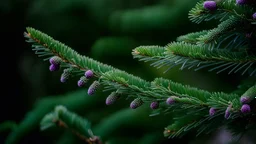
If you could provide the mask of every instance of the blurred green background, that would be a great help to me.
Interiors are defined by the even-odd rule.
[[[28,112],[40,107],[46,109],[44,113],[52,110],[53,105],[64,103],[67,105],[73,101],[62,100],[62,97],[75,95],[74,97],[84,94],[84,97],[80,97],[82,102],[87,93],[76,86],[77,79],[73,79],[63,85],[59,80],[61,71],[52,73],[48,70],[49,64],[36,56],[31,49],[31,46],[25,42],[23,35],[26,27],[32,27],[45,33],[73,48],[81,54],[86,55],[94,59],[113,66],[148,80],[152,80],[156,77],[163,77],[171,79],[175,81],[212,91],[220,91],[229,92],[235,88],[241,79],[228,78],[225,73],[217,75],[203,70],[198,72],[185,70],[181,71],[177,68],[172,69],[167,73],[163,73],[164,69],[158,69],[151,67],[149,63],[140,62],[132,58],[131,51],[136,47],[142,45],[159,45],[163,46],[174,40],[179,36],[190,32],[213,28],[218,23],[214,22],[208,22],[198,25],[189,21],[188,16],[188,11],[196,4],[197,0],[83,0],[1,0],[0,5],[1,28],[2,68],[2,98],[0,103],[2,116],[0,122],[7,120],[12,120],[19,123],[26,117]],[[169,123],[170,116],[161,116],[158,118],[149,117],[150,112],[147,106],[141,110],[144,115],[143,119],[150,124],[143,127],[132,125],[125,128],[121,126],[117,130],[120,136],[115,136],[122,140],[128,139],[138,141],[144,135],[148,135],[144,139],[158,137],[158,142],[193,142],[193,135],[188,138],[170,140],[163,138],[162,132]],[[93,126],[101,126],[101,120],[112,115],[117,114],[129,107],[129,101],[123,100],[112,106],[105,106],[104,100],[109,93],[100,93],[92,99],[93,99],[90,107],[83,106],[84,102],[70,104],[70,108],[76,112],[92,121]],[[61,133],[57,136],[52,133],[45,133],[39,131],[37,123],[34,123],[23,137],[19,138],[19,143],[33,144],[36,143],[54,143],[63,137],[72,141],[74,138]],[[0,144],[5,140],[10,131],[6,131],[1,134]],[[55,102],[49,105],[50,101]],[[121,129],[126,129],[125,132]]]

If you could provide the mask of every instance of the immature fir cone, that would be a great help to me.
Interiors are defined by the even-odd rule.
[[[249,103],[250,102],[250,98],[245,96],[242,96],[240,99],[240,101],[242,104]]]
[[[203,5],[204,8],[210,11],[213,11],[217,9],[217,5],[215,1],[205,1]]]
[[[256,12],[252,15],[253,19],[255,19],[256,21]]]
[[[116,92],[112,92],[106,99],[106,105],[110,105],[116,102],[120,97]]]
[[[101,85],[100,84],[98,81],[94,81],[90,86],[88,89],[88,95],[92,95],[96,92],[97,88]]]
[[[242,5],[246,4],[248,0],[236,0],[236,4],[241,5]]]
[[[62,83],[66,82],[69,78],[71,74],[71,71],[73,71],[69,68],[66,69],[65,68],[61,76],[60,80]]]
[[[247,104],[243,104],[240,110],[241,110],[242,113],[249,113],[251,111],[250,107],[251,106]]]
[[[225,117],[227,119],[229,119],[231,112],[230,114],[231,108],[231,106],[228,106],[225,112],[224,118]]]
[[[89,70],[88,69],[85,73],[85,77],[89,79],[89,78],[93,77],[94,73],[93,75],[93,71]]]
[[[171,97],[169,97],[166,101],[167,104],[170,105],[175,103],[175,100]]]
[[[60,67],[59,65],[52,64],[49,66],[49,70],[52,71],[58,71]]]
[[[86,83],[88,80],[85,76],[82,76],[78,82],[77,83],[78,87],[83,87]]]
[[[61,58],[57,56],[54,56],[50,58],[49,61],[51,64],[55,65],[59,65],[61,62]]]
[[[159,102],[152,102],[150,105],[151,109],[157,109],[159,106]]]
[[[212,107],[211,107],[209,111],[209,115],[212,116],[216,113],[216,109]]]
[[[143,104],[143,101],[139,98],[137,98],[133,100],[130,104],[130,108],[135,109],[139,107]]]

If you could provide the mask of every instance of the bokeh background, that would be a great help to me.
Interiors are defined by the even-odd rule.
[[[62,97],[83,94],[85,98],[87,93],[76,86],[77,79],[73,79],[65,84],[59,82],[61,71],[52,73],[48,70],[49,64],[36,56],[31,49],[31,46],[25,42],[23,35],[26,27],[32,27],[45,33],[73,48],[81,54],[86,55],[94,59],[113,66],[148,80],[152,80],[156,77],[163,77],[171,79],[175,81],[211,91],[219,91],[230,92],[240,83],[240,78],[229,77],[225,74],[217,74],[208,72],[204,70],[197,72],[187,70],[181,71],[177,68],[172,69],[167,73],[163,73],[164,69],[157,69],[152,67],[147,63],[140,62],[132,58],[131,51],[136,47],[142,45],[158,45],[163,46],[174,40],[179,36],[187,33],[215,27],[218,22],[206,22],[199,25],[189,21],[188,16],[188,11],[196,4],[197,0],[82,0],[0,0],[1,62],[2,67],[0,112],[1,116],[0,122],[11,120],[19,123],[26,117],[28,113],[39,107],[48,111],[52,110],[54,104],[62,103]],[[169,123],[170,116],[159,116],[162,118],[152,118],[148,116],[148,105],[140,111],[145,114],[144,118],[148,125],[141,127],[135,124],[128,127],[119,126],[116,130],[119,134],[117,138],[129,141],[132,140],[139,141],[142,137],[150,132],[152,137],[157,137],[157,143],[178,143],[182,142],[187,143],[205,143],[217,138],[218,133],[198,138],[194,138],[193,133],[181,139],[175,139],[171,140],[163,137],[162,132]],[[101,124],[101,120],[128,108],[130,101],[123,100],[112,106],[105,106],[104,100],[108,94],[101,93],[95,96],[95,104],[87,109],[80,104],[74,104],[70,106],[74,111],[91,120],[93,125]],[[38,123],[34,122],[23,136],[19,139],[18,143],[34,144],[53,143],[60,142],[63,137],[75,142],[74,138],[62,134],[63,129],[56,134],[56,131],[40,132]],[[10,131],[3,131],[0,137],[0,143],[3,143]],[[47,100],[56,102],[50,105],[47,101]],[[226,137],[230,136],[227,132]]]

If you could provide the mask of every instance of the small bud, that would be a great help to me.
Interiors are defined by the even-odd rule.
[[[217,5],[215,1],[205,1],[203,5],[205,9],[210,10],[208,11],[213,11],[217,9]]]
[[[216,113],[216,109],[212,107],[211,107],[209,111],[209,115],[212,116]]]
[[[60,67],[61,66],[52,64],[49,66],[49,70],[52,71],[58,71]]]
[[[71,74],[72,70],[71,68],[67,68],[66,70],[65,68],[61,76],[60,80],[62,83],[66,82],[69,78]]]
[[[240,101],[242,104],[249,103],[250,102],[250,98],[245,96],[242,96],[240,99]]]
[[[175,99],[174,101],[173,97],[169,97],[166,101],[167,104],[170,105],[175,103]]]
[[[88,78],[89,78],[93,77],[94,73],[93,75],[93,71],[89,70],[88,69],[85,73],[85,77]]]
[[[256,19],[256,11],[252,16],[255,21]]]
[[[236,4],[241,5],[242,5],[246,4],[248,0],[236,0]]]
[[[151,109],[157,109],[159,106],[159,102],[152,102],[150,105]]]
[[[78,87],[83,87],[88,80],[85,76],[82,76],[78,82],[77,83]]]
[[[240,110],[241,110],[242,113],[249,113],[251,111],[250,107],[251,106],[247,104],[243,104]]]
[[[143,104],[143,101],[139,98],[137,98],[133,100],[130,104],[130,108],[135,109],[139,107]]]
[[[61,62],[61,58],[57,56],[54,56],[50,58],[49,61],[51,64],[55,65],[59,65]]]
[[[100,84],[98,81],[94,81],[90,86],[88,89],[88,95],[92,95],[96,92],[97,88],[101,85]]]
[[[112,92],[106,99],[106,105],[110,105],[116,102],[120,97],[116,92]]]
[[[224,118],[225,117],[226,119],[230,119],[229,118],[231,114],[230,112],[231,110],[231,106],[228,106],[225,112]]]

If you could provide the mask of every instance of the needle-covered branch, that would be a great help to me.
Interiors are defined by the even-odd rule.
[[[87,144],[102,144],[102,143],[98,136],[93,135],[91,128],[91,124],[90,123],[87,119],[83,118],[76,114],[67,110],[67,108],[61,105],[57,105],[59,106],[56,106],[54,111],[45,115],[40,124],[41,126],[41,130],[45,130],[51,127],[56,125],[63,128],[71,130],[71,131]]]
[[[189,69],[194,68],[196,71],[205,68],[210,68],[209,71],[216,71],[219,73],[224,71],[229,70],[229,74],[238,72],[239,70],[243,74],[247,73],[251,76],[256,75],[256,70],[255,65],[256,59],[255,55],[249,55],[246,51],[236,52],[231,52],[226,49],[215,49],[211,50],[206,47],[183,42],[173,42],[164,47],[150,46],[141,46],[134,49],[133,52],[134,57],[146,62],[153,62],[151,65],[158,68],[165,66],[169,67],[166,71],[170,70],[173,67],[180,65],[180,69],[188,68]]]

